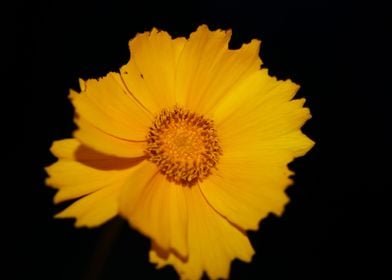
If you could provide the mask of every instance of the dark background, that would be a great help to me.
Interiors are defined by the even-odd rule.
[[[3,256],[7,261],[1,265],[13,273],[11,279],[27,278],[50,279],[93,279],[97,274],[103,279],[141,279],[177,279],[172,267],[156,271],[148,261],[149,242],[118,219],[92,230],[73,228],[71,220],[54,220],[52,216],[66,205],[52,205],[53,190],[45,187],[43,167],[55,161],[48,150],[53,140],[70,137],[73,129],[73,111],[67,97],[69,88],[77,88],[78,78],[97,78],[117,69],[129,60],[128,41],[138,32],[148,31],[153,27],[166,30],[173,36],[187,36],[204,22],[212,29],[233,29],[232,47],[237,47],[255,37],[262,40],[261,56],[270,73],[281,79],[290,78],[302,86],[298,96],[305,96],[314,117],[302,128],[317,144],[308,154],[289,165],[296,172],[295,183],[287,192],[291,199],[282,218],[271,216],[261,222],[260,230],[249,234],[257,254],[250,265],[234,261],[231,272],[231,279],[352,279],[362,274],[367,279],[386,279],[390,262],[389,237],[386,227],[390,225],[390,199],[386,192],[390,185],[390,149],[387,145],[387,128],[390,129],[389,89],[389,62],[387,38],[392,34],[387,28],[387,9],[374,1],[363,5],[348,1],[281,1],[184,1],[180,3],[136,1],[46,1],[17,2],[3,7],[1,21],[3,44],[1,74],[3,81],[2,117],[3,163],[2,203],[3,211]]]

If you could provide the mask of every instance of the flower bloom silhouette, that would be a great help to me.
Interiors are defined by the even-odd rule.
[[[302,156],[314,145],[301,131],[301,127],[311,116],[309,110],[303,107],[305,99],[293,99],[299,86],[289,80],[281,81],[269,76],[259,57],[260,41],[254,40],[235,50],[227,48],[232,31],[210,30],[203,24],[188,39],[183,37],[172,39],[168,33],[156,30],[136,35],[130,42],[131,59],[117,73],[113,72],[100,79],[80,80],[80,93],[71,90],[70,98],[75,109],[75,121],[78,127],[71,139],[55,141],[50,150],[59,160],[46,168],[48,176],[46,183],[58,190],[54,198],[55,203],[78,198],[74,203],[55,216],[61,218],[75,218],[77,227],[95,227],[120,214],[134,228],[151,239],[150,261],[158,266],[173,265],[182,279],[200,279],[205,271],[210,278],[228,278],[231,261],[236,258],[246,262],[250,262],[254,252],[246,234],[246,230],[257,230],[260,221],[270,213],[281,215],[288,200],[285,190],[292,182],[287,164],[297,157]]]

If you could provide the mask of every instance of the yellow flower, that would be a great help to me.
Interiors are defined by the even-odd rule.
[[[292,182],[287,164],[295,158],[304,155],[314,144],[299,129],[311,116],[309,110],[303,107],[304,99],[292,99],[300,87],[289,80],[281,81],[269,76],[259,57],[260,40],[253,40],[236,50],[227,49],[232,31],[211,31],[204,24],[188,37],[172,39],[168,33],[156,30],[136,35],[130,42],[131,59],[116,73],[111,73],[97,80],[80,81],[81,93],[71,91],[70,96],[76,112],[75,120],[78,127],[73,138],[53,142],[51,151],[59,160],[48,168],[47,184],[59,190],[54,197],[54,203],[80,198],[55,217],[76,219],[76,226],[96,227],[119,214],[127,220],[132,227],[151,239],[150,261],[160,266],[173,265],[182,279],[199,279],[205,271],[210,278],[228,278],[231,260],[237,258],[246,262],[250,262],[254,252],[246,234],[246,230],[257,230],[260,221],[270,213],[281,215],[288,200],[285,190]]]

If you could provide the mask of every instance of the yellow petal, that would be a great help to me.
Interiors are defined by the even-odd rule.
[[[130,172],[131,168],[142,161],[142,158],[121,158],[109,156],[99,153],[82,145],[76,139],[64,139],[66,140],[55,141],[52,146],[51,150],[59,159],[57,162],[46,168],[46,170],[49,176],[46,180],[46,184],[59,190],[54,197],[55,204],[63,201],[80,197],[91,193],[101,189],[107,187],[120,183]]]
[[[291,100],[295,94],[299,87],[290,81],[278,81],[274,78],[269,77],[266,70],[261,70],[248,77],[247,79],[232,89],[227,98],[214,108],[214,116],[224,152],[231,151],[240,151],[244,149],[255,151],[255,150],[275,149],[280,150],[284,149],[294,157],[302,155],[313,146],[313,142],[304,135],[300,133],[300,128],[311,116],[309,110],[303,107],[304,99]]]
[[[238,154],[223,155],[219,164],[216,172],[201,183],[201,189],[206,199],[214,209],[224,216],[231,222],[245,230],[257,230],[261,219],[265,217],[270,213],[278,215],[282,214],[285,204],[289,201],[285,191],[286,187],[290,185],[292,181],[288,178],[291,173],[287,168],[286,164],[290,159],[286,153],[273,151],[269,152],[266,151],[262,153],[244,155]]]
[[[291,173],[286,166],[296,157],[303,155],[313,146],[313,142],[304,135],[300,130],[305,121],[310,118],[309,110],[303,107],[304,99],[291,100],[299,87],[290,81],[278,81],[273,78],[269,77],[266,70],[261,70],[251,75],[241,83],[231,89],[227,98],[215,107],[214,116],[223,153],[218,164],[216,173],[205,180],[201,185],[202,191],[209,203],[220,213],[233,223],[245,230],[258,228],[260,220],[270,213],[281,215],[288,200],[284,189],[292,183],[289,177]]]
[[[158,114],[164,108],[173,107],[176,103],[175,87],[176,79],[177,60],[185,42],[185,38],[178,38],[173,41],[167,32],[154,30],[137,35],[130,42],[131,59],[126,65],[121,68],[121,73],[124,83],[127,87],[130,93],[153,114]]]
[[[127,182],[121,197],[120,205],[121,215],[128,219],[131,225],[152,239],[163,248],[172,250],[184,257],[187,253],[186,236],[187,214],[183,187],[169,182],[159,173],[155,164],[146,161],[141,164],[137,171]]]
[[[290,101],[298,90],[299,86],[289,80],[285,81],[280,81],[275,78],[268,75],[268,70],[262,68],[261,70],[255,71],[234,86],[228,91],[225,99],[214,107],[214,119],[220,122],[230,117],[232,113],[245,106],[245,109],[251,109],[260,108],[261,105],[266,106],[265,104],[270,104],[270,106],[275,106],[285,102]]]
[[[304,155],[314,146],[314,142],[299,130],[294,131],[278,137],[269,139],[265,139],[262,144],[263,148],[266,149],[268,148],[276,150],[284,150],[290,153],[294,157],[299,157]]]
[[[185,188],[187,206],[188,208],[188,233],[189,255],[187,259],[182,259],[172,252],[163,250],[158,244],[153,244],[150,254],[150,261],[161,267],[165,265],[173,265],[182,278],[180,279],[200,279],[204,270],[211,279],[226,278],[229,276],[231,261],[236,258],[248,262],[250,261],[254,252],[250,243],[246,235],[231,224],[211,208],[204,198],[198,186],[197,185],[190,188]]]
[[[86,226],[87,227],[93,227],[98,226],[112,218],[118,214],[118,198],[120,190],[123,185],[123,181],[119,181],[115,182],[116,183],[112,182],[110,186],[101,189],[76,201],[70,206],[63,211],[56,215],[57,218],[76,218],[75,226],[78,227]]]
[[[231,31],[221,31],[223,30],[210,31],[206,25],[202,25],[192,34],[182,50],[178,63],[176,81],[176,90],[178,98],[178,104],[183,105],[192,111],[205,115],[226,95],[229,89],[253,72],[259,70],[261,63],[259,55],[260,40],[253,40],[248,44],[244,44],[239,50],[229,50],[228,45],[231,35]]]
[[[66,139],[58,140],[53,142],[51,147],[50,150],[54,156],[58,158],[67,159],[76,159],[76,155],[75,154],[78,149],[82,146],[80,142],[77,140],[73,138],[68,138],[70,139]]]
[[[78,139],[79,141],[85,145],[105,154],[110,155],[121,157],[129,157],[131,158],[144,156],[144,151],[146,144],[144,141],[136,141],[124,140],[110,135],[99,129],[84,119],[79,117],[75,119],[76,124],[78,125],[79,129],[74,132],[74,137]]]
[[[127,91],[122,83],[119,73],[109,73],[108,75],[97,80],[93,79],[85,81],[81,81],[82,92],[79,94],[71,90],[70,97],[75,109],[77,115],[87,121],[100,130],[115,137],[128,140],[141,141],[145,139],[146,132],[151,123],[151,117],[135,100]]]

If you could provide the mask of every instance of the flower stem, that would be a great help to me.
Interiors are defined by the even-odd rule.
[[[94,253],[92,256],[89,266],[86,271],[84,277],[81,279],[86,280],[97,280],[102,279],[102,275],[104,271],[104,267],[107,260],[110,255],[110,250],[115,241],[120,233],[122,228],[125,223],[123,219],[116,217],[114,220],[110,221],[103,231],[101,237]]]

